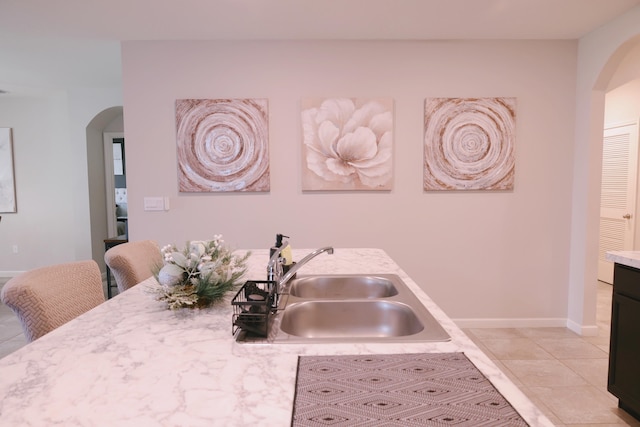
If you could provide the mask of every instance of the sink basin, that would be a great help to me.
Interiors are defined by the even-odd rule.
[[[290,304],[285,311],[280,326],[282,331],[291,335],[310,338],[325,338],[338,337],[342,338],[381,337],[397,337],[415,334],[423,330],[424,326],[410,307],[399,302],[383,301],[324,301],[307,301]]]
[[[326,299],[382,298],[393,296],[399,293],[390,278],[376,275],[328,275],[326,276],[314,276],[301,278],[292,281],[289,292],[293,296],[303,298]]]
[[[300,343],[407,342],[430,342],[451,340],[450,336],[399,276],[394,274],[343,274],[339,275],[318,275],[302,276],[289,282],[281,295],[278,311],[270,320],[268,337],[254,336],[241,330],[236,339],[241,342],[274,343]]]

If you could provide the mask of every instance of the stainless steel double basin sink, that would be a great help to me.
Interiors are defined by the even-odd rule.
[[[399,277],[392,274],[367,274],[365,275],[324,275],[302,276],[288,282],[280,299],[280,311],[273,317],[267,342],[280,343],[364,342],[414,342],[447,341],[451,338],[437,321]],[[253,341],[253,339],[238,337],[238,341]]]

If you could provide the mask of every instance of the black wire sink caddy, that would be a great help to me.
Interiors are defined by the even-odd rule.
[[[236,335],[240,329],[248,336],[265,338],[268,336],[271,317],[277,310],[278,300],[277,285],[277,281],[268,281],[248,280],[240,289],[234,297],[231,302],[233,308],[232,325],[232,335]]]

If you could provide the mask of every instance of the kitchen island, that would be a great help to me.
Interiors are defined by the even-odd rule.
[[[305,344],[273,344],[237,343],[231,335],[231,293],[225,301],[208,309],[170,311],[147,290],[154,280],[150,278],[41,338],[0,360],[0,426],[7,426],[99,426],[106,425],[129,426],[290,426],[294,397],[298,355],[433,353],[463,352],[532,427],[553,425],[529,400],[439,308],[384,251],[377,249],[336,249],[333,255],[321,255],[303,267],[298,274],[398,274],[452,337],[448,342]],[[249,261],[249,269],[244,279],[265,280],[268,250],[254,250]],[[293,250],[294,259],[299,259],[312,250]]]

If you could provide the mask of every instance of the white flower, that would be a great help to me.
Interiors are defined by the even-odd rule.
[[[357,179],[364,185],[372,188],[386,185],[392,177],[392,136],[393,120],[392,113],[379,103],[371,100],[357,109],[352,99],[328,99],[323,102],[319,108],[313,108],[302,111],[304,142],[308,149],[306,157],[307,167],[317,175],[327,181],[335,181],[347,183]]]

